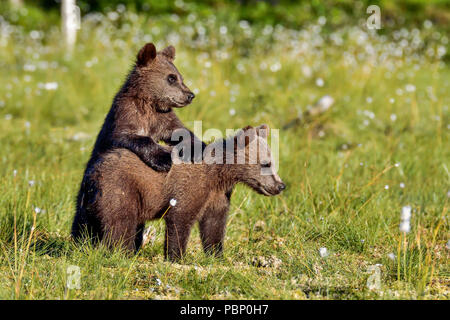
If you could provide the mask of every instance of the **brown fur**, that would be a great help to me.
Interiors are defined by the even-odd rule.
[[[214,252],[217,256],[222,254],[226,222],[231,194],[235,184],[241,182],[248,185],[258,192],[267,195],[276,195],[284,189],[284,185],[276,173],[266,176],[261,175],[261,164],[271,162],[270,151],[267,146],[266,136],[258,134],[254,128],[249,127],[231,139],[237,141],[247,133],[248,138],[245,142],[246,158],[245,164],[209,164],[205,162],[208,157],[205,151],[205,161],[199,164],[186,163],[174,164],[169,173],[157,172],[145,165],[136,155],[125,149],[118,149],[105,155],[103,161],[96,166],[91,177],[97,182],[99,195],[90,213],[102,230],[102,239],[109,244],[121,242],[126,249],[137,250],[142,242],[142,231],[146,221],[160,218],[169,206],[170,199],[176,199],[177,203],[164,216],[166,227],[165,256],[174,260],[184,255],[190,231],[195,222],[199,221],[202,244],[206,252]],[[250,142],[255,140],[260,141],[265,149],[265,159],[258,157],[256,164],[249,164],[248,155],[254,148]],[[234,155],[239,149],[235,143]],[[217,145],[224,142],[216,142]]]
[[[136,63],[124,84],[115,97],[108,115],[98,136],[90,159],[86,168],[77,199],[76,213],[72,227],[72,236],[76,239],[80,238],[85,229],[93,238],[101,236],[101,231],[96,219],[90,213],[98,195],[97,178],[93,175],[93,171],[104,159],[104,155],[118,148],[126,149],[133,153],[145,164],[157,171],[168,171],[171,166],[171,148],[157,144],[162,140],[170,146],[179,143],[171,140],[172,134],[177,129],[186,129],[172,110],[173,107],[184,107],[192,101],[194,94],[183,84],[183,78],[174,65],[175,49],[170,46],[157,53],[154,44],[148,43],[138,53]],[[191,137],[190,145],[202,144],[189,130]]]

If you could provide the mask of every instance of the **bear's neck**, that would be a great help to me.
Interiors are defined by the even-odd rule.
[[[208,177],[208,188],[215,191],[226,192],[230,191],[238,182],[243,182],[242,177],[242,171],[239,165],[233,164],[201,164],[206,177]]]

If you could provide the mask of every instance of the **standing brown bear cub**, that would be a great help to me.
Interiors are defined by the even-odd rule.
[[[268,127],[264,125],[257,128],[247,127],[233,137],[212,143],[205,149],[203,162],[196,164],[183,162],[174,164],[168,173],[155,171],[147,166],[133,153],[125,149],[117,149],[104,155],[103,160],[95,165],[91,174],[91,179],[95,180],[98,191],[96,200],[89,209],[90,221],[98,226],[101,231],[100,239],[108,244],[120,244],[129,251],[137,250],[142,242],[142,230],[146,221],[163,217],[166,223],[165,256],[172,260],[176,260],[184,255],[192,226],[198,221],[204,251],[218,255],[222,254],[227,215],[232,191],[235,184],[244,183],[256,191],[267,196],[279,194],[285,186],[276,172],[267,142]],[[171,199],[176,199],[176,205],[167,210]]]
[[[94,238],[98,238],[103,233],[102,228],[97,219],[92,213],[97,202],[98,192],[97,180],[92,176],[94,168],[104,160],[104,155],[113,150],[119,148],[127,149],[135,155],[145,164],[156,171],[168,171],[171,166],[171,158],[170,147],[160,145],[158,142],[163,141],[170,146],[178,142],[171,141],[172,133],[178,129],[186,129],[171,108],[184,107],[192,102],[194,95],[183,82],[183,78],[173,63],[175,56],[175,50],[171,45],[158,53],[153,43],[148,43],[139,51],[135,64],[122,87],[116,95],[97,139],[89,161],[87,165],[77,198],[76,213],[72,228],[72,236],[78,240],[84,231]],[[204,146],[202,142],[195,138],[191,131],[191,145],[198,144]]]

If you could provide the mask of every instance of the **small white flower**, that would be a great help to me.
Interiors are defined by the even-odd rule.
[[[388,258],[394,261],[395,261],[396,257],[397,256],[393,253],[390,253],[386,256],[388,256]]]
[[[395,101],[395,99],[394,98],[390,98],[389,101],[392,105]]]
[[[276,62],[270,66],[270,70],[273,72],[275,72],[279,71],[282,67],[281,63],[280,62]]]
[[[219,28],[221,34],[223,35],[227,34],[228,29],[227,28],[226,26],[221,26],[220,29]]]
[[[52,90],[56,90],[58,87],[58,83],[56,82],[48,82],[46,83],[39,83],[38,86],[40,89],[44,89],[50,91]]]
[[[399,167],[400,165],[400,163],[395,163],[394,165],[395,167]]]
[[[399,185],[401,189],[402,187],[402,190],[405,186],[405,183],[401,182]]]
[[[405,90],[408,92],[413,92],[417,89],[416,88],[413,84],[408,84],[405,86]]]
[[[324,80],[321,78],[317,78],[315,82],[318,87],[323,87],[324,85]]]
[[[391,114],[390,116],[390,120],[393,122],[395,122],[397,119],[397,115],[395,114]]]
[[[405,221],[409,221],[411,218],[411,210],[412,210],[411,206],[404,206],[403,208],[402,206],[401,219],[401,220]]]
[[[34,210],[36,214],[42,213],[40,212],[42,211],[41,208],[37,207],[36,207],[35,206]]]
[[[177,200],[173,198],[170,200],[170,204],[172,207],[176,206],[177,202]]]
[[[366,100],[366,102],[370,104],[371,103],[373,102],[373,98],[371,97],[367,97]]]
[[[17,172],[17,170],[13,170],[13,176],[16,177],[17,175],[18,170]]]
[[[389,185],[385,185],[384,188],[384,189],[388,190],[389,189]]]
[[[409,233],[411,228],[410,227],[410,221],[408,220],[401,222],[399,227],[400,231],[405,233]]]
[[[319,255],[323,258],[327,257],[329,254],[326,247],[322,247],[320,248],[319,249]]]
[[[326,17],[322,16],[321,15],[318,19],[319,26],[320,25],[325,25],[327,20]]]
[[[34,186],[35,185],[35,181],[33,180],[29,180],[28,183],[30,187]]]
[[[32,64],[26,64],[23,66],[23,70],[25,71],[34,72],[36,70],[36,66]]]
[[[232,117],[233,116],[236,114],[236,110],[233,108],[232,107],[229,111],[229,113]]]
[[[156,279],[156,283],[159,287],[160,286],[162,285],[162,281],[158,278]]]
[[[334,99],[329,95],[325,95],[317,102],[317,105],[322,113],[326,111],[334,104]]]
[[[114,11],[109,12],[107,13],[107,17],[112,21],[115,21],[120,17],[118,13]]]

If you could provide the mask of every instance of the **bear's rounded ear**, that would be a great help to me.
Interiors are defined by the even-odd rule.
[[[161,53],[167,58],[172,61],[175,59],[175,48],[171,45],[163,49]]]
[[[268,125],[266,124],[262,124],[256,128],[257,132],[258,135],[262,138],[267,140],[269,131],[270,129]]]
[[[256,129],[251,126],[247,126],[240,130],[236,136],[236,145],[237,149],[241,149],[244,148],[252,142],[256,137]]]
[[[147,43],[139,52],[137,56],[137,60],[136,64],[139,66],[145,66],[147,65],[156,58],[156,48],[153,43]]]

